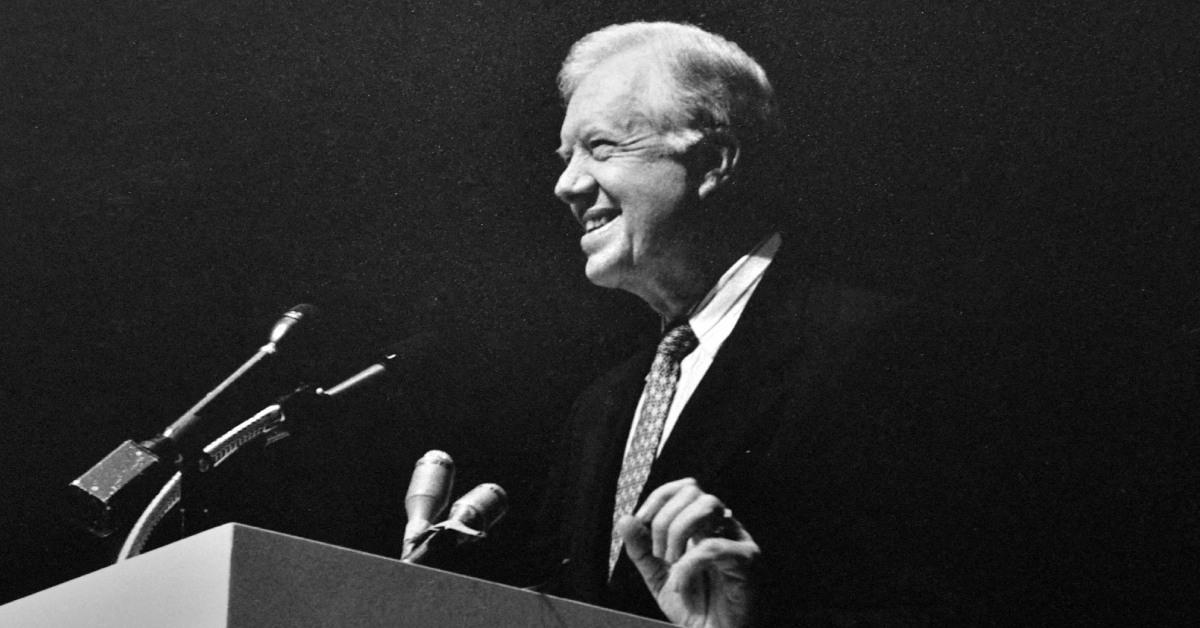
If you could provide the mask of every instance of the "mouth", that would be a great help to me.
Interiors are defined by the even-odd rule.
[[[618,209],[611,207],[593,208],[588,210],[579,220],[583,226],[585,234],[590,233],[604,227],[618,217],[621,213]]]

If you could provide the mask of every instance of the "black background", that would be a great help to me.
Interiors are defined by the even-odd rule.
[[[66,525],[48,502],[121,441],[158,432],[255,351],[283,309],[308,300],[322,313],[213,407],[205,427],[218,433],[304,380],[328,385],[368,363],[377,349],[421,331],[438,331],[443,342],[412,357],[412,374],[384,400],[367,398],[308,440],[234,464],[210,489],[210,524],[229,518],[384,553],[394,551],[403,521],[399,506],[412,462],[430,446],[448,450],[460,462],[460,491],[479,481],[499,481],[513,492],[515,527],[574,394],[657,323],[640,302],[587,284],[573,222],[551,192],[559,165],[553,155],[562,111],[553,85],[558,64],[573,40],[609,22],[662,18],[695,22],[741,43],[773,76],[786,118],[792,193],[774,200],[796,210],[791,227],[828,273],[1005,321],[1072,418],[1103,408],[1088,428],[1055,431],[1079,439],[1083,464],[1128,466],[1129,488],[1177,497],[1197,431],[1183,390],[1194,387],[1200,286],[1197,264],[1198,13],[1189,2],[717,2],[691,3],[686,11],[667,2],[265,1],[14,1],[6,3],[0,23],[0,295],[0,430],[0,506],[5,540],[0,602],[100,567],[109,548]],[[1168,512],[1172,546],[1195,558],[1200,514],[1193,494]]]

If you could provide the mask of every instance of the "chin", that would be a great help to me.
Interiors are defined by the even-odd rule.
[[[621,281],[620,282],[621,274],[613,265],[597,260],[589,260],[585,268],[585,274],[589,281],[595,285],[600,287],[616,289],[620,287]]]
[[[589,281],[596,286],[606,288],[618,288],[619,286],[618,282],[611,275],[604,273],[597,273],[587,272],[586,275]]]

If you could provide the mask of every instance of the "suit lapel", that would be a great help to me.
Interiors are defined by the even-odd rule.
[[[777,414],[769,411],[784,391],[784,368],[801,353],[799,325],[808,284],[789,270],[789,262],[782,248],[760,283],[735,328],[681,414],[660,455],[653,464],[640,500],[661,484],[689,476],[695,477],[704,487],[734,497],[738,474],[751,468],[735,464],[742,456],[752,456],[765,446],[773,433]],[[594,522],[611,515],[615,485],[628,432],[653,354],[652,350],[621,376],[624,387],[607,407],[606,421],[611,427],[610,467],[604,472],[608,481],[594,499],[604,505],[594,513]],[[652,613],[657,608],[629,560],[622,554],[610,583],[601,582],[607,573],[603,566],[594,568],[595,582],[605,587],[611,600],[638,600],[620,606],[626,610],[639,608]],[[607,565],[607,529],[597,525],[593,549],[592,562],[597,565]],[[732,499],[729,506],[742,508]]]
[[[611,502],[620,468],[627,436],[631,428],[635,409],[643,387],[642,382],[653,358],[653,351],[642,351],[609,375],[594,397],[583,402],[584,424],[577,433],[586,434],[585,450],[581,460],[575,461],[590,467],[592,480],[589,484],[601,494],[608,495]]]
[[[772,422],[777,419],[769,410],[785,391],[783,376],[787,366],[803,353],[801,337],[808,280],[794,271],[783,246],[757,288],[734,330],[718,353],[712,365],[683,411],[651,473],[647,486],[657,486],[685,475],[694,476],[704,485],[716,480],[734,455],[752,455],[759,439],[773,433]]]

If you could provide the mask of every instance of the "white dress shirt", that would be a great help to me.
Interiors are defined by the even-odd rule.
[[[758,244],[754,249],[731,266],[693,310],[688,321],[698,340],[698,346],[681,361],[679,377],[656,453],[660,454],[682,410],[700,383],[721,347],[732,331],[781,243],[781,234],[773,233]],[[627,453],[636,429],[644,401],[644,392],[636,410],[626,445]]]

